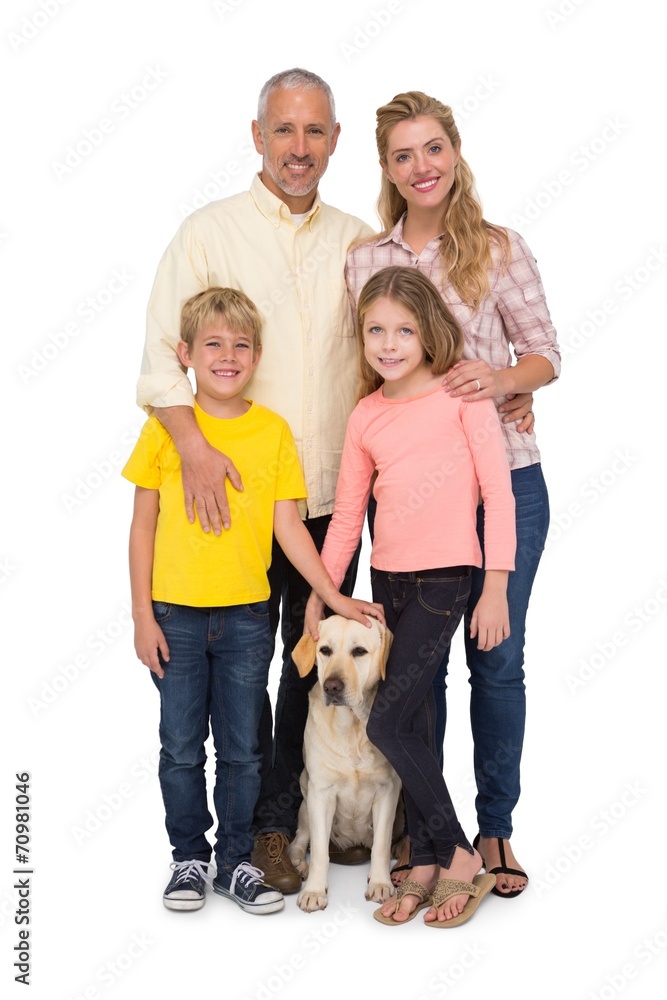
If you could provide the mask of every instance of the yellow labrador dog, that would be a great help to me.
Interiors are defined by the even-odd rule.
[[[381,623],[373,619],[371,628],[338,615],[320,622],[317,645],[310,635],[303,636],[292,654],[300,675],[305,677],[317,663],[318,681],[310,692],[309,710],[304,735],[304,768],[301,778],[302,803],[299,813],[297,834],[289,849],[290,859],[306,881],[296,901],[306,913],[327,907],[327,884],[330,838],[343,849],[360,843],[371,848],[371,861],[366,898],[381,903],[394,892],[390,877],[392,832],[400,790],[400,780],[388,761],[366,736],[366,724],[379,681],[383,678],[392,635]],[[310,867],[304,860],[310,842]]]

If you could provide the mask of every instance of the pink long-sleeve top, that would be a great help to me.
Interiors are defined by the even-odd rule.
[[[321,557],[335,584],[339,587],[359,540],[372,484],[377,506],[371,563],[374,568],[393,573],[462,565],[483,566],[482,554],[475,527],[480,489],[484,505],[485,549],[484,568],[490,570],[513,570],[516,543],[514,502],[508,461],[498,415],[492,399],[466,403],[437,387],[424,395],[403,399],[385,399],[381,388],[359,402],[348,422],[333,515]]]

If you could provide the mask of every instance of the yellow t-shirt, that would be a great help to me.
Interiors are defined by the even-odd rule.
[[[160,490],[160,507],[156,531],[152,585],[153,600],[199,607],[226,606],[267,600],[270,590],[266,574],[271,561],[274,505],[277,500],[302,499],[307,496],[303,475],[292,434],[285,420],[270,410],[253,402],[250,409],[242,416],[230,419],[212,418],[195,403],[195,417],[205,437],[210,443],[232,459],[242,478],[244,490],[239,492],[227,481],[226,486],[232,525],[218,536],[203,531],[198,520],[192,525],[185,514],[180,459],[172,439],[156,417],[149,418],[121,475],[141,487]]]

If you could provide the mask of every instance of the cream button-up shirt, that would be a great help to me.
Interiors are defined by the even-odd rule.
[[[307,514],[315,518],[332,512],[347,420],[355,404],[358,379],[353,318],[344,280],[345,257],[351,243],[373,232],[363,221],[322,203],[318,195],[304,221],[297,226],[285,204],[267,189],[257,175],[249,191],[207,205],[184,220],[160,262],[148,306],[146,341],[136,402],[150,413],[152,408],[194,404],[191,384],[176,354],[182,305],[191,296],[213,285],[239,288],[255,302],[264,317],[263,354],[244,394],[280,414],[290,425],[303,467],[308,493]]]

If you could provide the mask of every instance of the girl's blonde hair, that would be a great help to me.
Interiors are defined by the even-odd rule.
[[[443,237],[440,244],[443,272],[463,300],[475,310],[489,290],[488,269],[491,263],[491,243],[500,249],[505,262],[509,254],[509,241],[505,230],[484,220],[481,207],[474,189],[474,177],[466,161],[460,156],[454,170],[454,181],[442,222]],[[460,148],[460,136],[450,107],[418,90],[396,95],[391,102],[377,109],[376,143],[381,163],[386,166],[389,137],[392,129],[400,122],[421,117],[430,117],[435,119],[448,137],[455,151]],[[383,171],[377,209],[384,229],[382,236],[387,235],[396,224],[407,208],[407,203]]]
[[[437,375],[446,373],[462,356],[464,340],[460,326],[444,303],[438,290],[425,274],[415,267],[390,266],[376,272],[361,289],[357,306],[356,329],[360,376],[359,399],[381,387],[383,378],[371,366],[365,358],[363,330],[367,314],[374,302],[381,298],[387,298],[403,306],[415,320],[417,331],[433,373]]]

